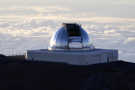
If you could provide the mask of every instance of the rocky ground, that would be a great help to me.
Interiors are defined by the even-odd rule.
[[[24,56],[20,56],[8,57],[0,56],[0,90],[135,90],[135,64],[127,62],[121,61],[114,62],[105,64],[98,64],[86,66],[74,66],[62,63],[39,62],[27,61],[24,58]]]

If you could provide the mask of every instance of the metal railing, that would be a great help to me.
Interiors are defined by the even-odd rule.
[[[1,50],[0,49],[0,54],[7,55],[5,56],[10,56],[23,55],[25,54],[27,50],[21,49],[8,48],[5,49]]]

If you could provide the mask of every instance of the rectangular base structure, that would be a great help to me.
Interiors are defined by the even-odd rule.
[[[58,62],[70,64],[75,65],[87,65],[101,63],[105,63],[115,61],[119,60],[118,59],[118,50],[102,49],[86,50],[68,50],[52,51],[45,49],[43,50],[28,50],[25,56],[26,59],[28,60],[39,61],[54,62]]]

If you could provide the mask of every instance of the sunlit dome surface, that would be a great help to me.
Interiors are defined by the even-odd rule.
[[[93,46],[87,33],[81,26],[75,23],[63,23],[61,28],[57,31],[55,32],[50,41],[50,45],[48,49],[51,50],[61,50],[74,49],[76,50],[85,49],[83,50],[88,49],[94,49],[94,46]]]

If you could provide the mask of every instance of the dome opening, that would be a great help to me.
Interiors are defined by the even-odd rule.
[[[66,29],[68,33],[68,36],[81,36],[80,27],[78,24],[69,24],[63,23],[63,24]]]

